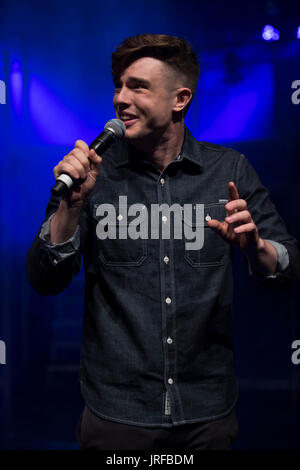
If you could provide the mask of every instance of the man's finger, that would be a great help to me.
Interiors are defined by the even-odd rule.
[[[225,209],[232,214],[238,211],[248,210],[247,209],[247,203],[245,200],[241,199],[239,199],[232,201],[228,202],[225,206]]]
[[[208,221],[208,226],[217,232],[221,235],[224,235],[224,223],[220,222],[219,221],[215,219],[212,219]]]
[[[226,206],[230,205],[231,200],[232,201],[235,201],[239,199],[239,194],[236,186],[234,182],[230,181],[228,185],[229,203],[227,203],[225,207],[226,209],[226,216],[229,216],[236,212],[237,212],[237,208],[230,208],[230,209]]]
[[[236,186],[234,182],[230,181],[232,182],[229,182],[228,187],[229,199],[230,201],[233,200],[239,199],[239,194]]]
[[[240,210],[240,211],[225,218],[225,221],[229,223],[233,223],[236,222],[240,224],[242,223],[246,223],[252,221],[251,214],[246,210]]]
[[[81,149],[84,153],[86,155],[90,154],[89,153],[89,147],[85,141],[81,140],[77,140],[75,143],[75,148],[77,148]]]
[[[256,225],[252,222],[248,223],[245,224],[241,225],[240,225],[234,228],[234,232],[236,233],[240,233],[253,232],[255,233],[256,227]]]

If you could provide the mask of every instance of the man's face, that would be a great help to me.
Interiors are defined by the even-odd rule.
[[[176,77],[174,73],[167,64],[157,59],[149,57],[143,57],[132,63],[115,83],[115,91],[113,102],[117,118],[122,120],[126,127],[125,138],[129,140],[140,139],[157,133],[168,128],[172,119],[172,113],[173,107],[176,101]]]

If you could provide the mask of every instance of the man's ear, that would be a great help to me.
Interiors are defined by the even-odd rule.
[[[188,104],[191,101],[192,97],[192,91],[188,88],[178,88],[177,90],[176,99],[175,106],[174,104],[173,110],[177,112],[180,111],[182,111]]]

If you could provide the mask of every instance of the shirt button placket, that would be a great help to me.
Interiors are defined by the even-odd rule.
[[[165,253],[162,258],[162,263],[165,268],[165,274],[163,277],[165,284],[164,289],[167,295],[170,291],[171,285],[170,257]],[[173,340],[170,335],[166,338],[164,338],[165,344],[167,344],[167,348],[165,352],[166,356],[166,368],[167,374],[172,374],[173,367],[170,362],[169,355],[169,348],[172,347]],[[169,326],[170,324],[170,320],[172,315],[172,311],[171,307],[172,299],[168,294],[164,300],[166,307],[165,311],[166,313],[166,321]],[[161,189],[161,203],[167,202],[168,200],[166,192],[168,188],[168,185],[166,185],[166,179],[161,177],[159,181]],[[163,247],[164,246],[167,252],[170,250],[170,240],[165,239]],[[166,224],[168,222],[168,218],[166,215],[162,215],[161,220],[162,224]],[[170,386],[173,384],[173,379],[167,375],[167,385]],[[168,396],[168,391],[166,396]]]

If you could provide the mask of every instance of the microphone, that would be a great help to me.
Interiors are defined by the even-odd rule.
[[[111,119],[105,124],[104,131],[89,145],[89,149],[94,149],[99,156],[103,154],[113,142],[117,138],[121,138],[125,135],[126,128],[124,124],[121,120],[117,119]],[[55,185],[51,188],[51,193],[56,196],[61,196],[67,193],[78,180],[75,180],[66,173],[62,173],[57,179]]]

